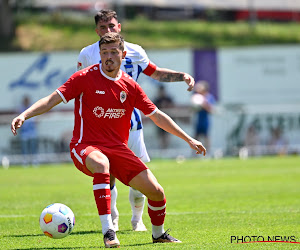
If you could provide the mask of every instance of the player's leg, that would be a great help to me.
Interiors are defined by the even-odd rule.
[[[131,187],[129,189],[129,199],[132,210],[132,216],[131,220],[132,228],[134,231],[147,231],[147,229],[143,222],[142,217],[143,212],[144,208],[145,200],[145,195],[143,194],[139,191]]]
[[[71,147],[71,156],[74,162],[76,167],[81,171],[88,175],[93,176],[93,188],[94,196],[100,219],[102,227],[102,232],[104,236],[104,242],[106,247],[116,247],[120,245],[119,241],[116,236],[112,222],[111,215],[111,209],[110,186],[110,175],[109,171],[110,167],[108,158],[98,149],[94,147],[90,146],[84,147],[84,144],[79,146]]]
[[[134,177],[129,183],[129,185],[136,189],[145,194],[148,199],[148,213],[150,217],[152,225],[152,237],[154,243],[159,242],[164,243],[162,242],[179,243],[182,242],[174,238],[164,231],[164,223],[166,207],[166,200],[163,188],[149,169],[146,169]]]
[[[118,194],[116,184],[115,177],[112,175],[110,175],[110,181],[111,199],[111,213],[112,221],[115,231],[118,231],[119,229],[118,223],[119,221],[119,213],[117,207],[117,198]]]
[[[120,245],[119,241],[116,236],[114,227],[112,223],[111,212],[111,204],[110,185],[109,162],[108,158],[100,151],[92,151],[87,157],[85,161],[87,168],[92,172],[94,176],[93,185],[94,195],[99,215],[102,227],[102,232],[104,236],[104,243],[106,247],[115,247]]]
[[[129,199],[132,211],[132,216],[131,220],[132,228],[135,231],[146,231],[147,229],[143,222],[142,217],[145,201],[145,195],[144,195],[139,191],[130,187],[129,194]],[[140,129],[138,130],[130,131],[128,143],[128,146],[135,154],[138,157],[145,163],[150,161],[150,158],[147,152],[146,147],[144,141],[143,131],[144,130]]]
[[[92,151],[87,157],[85,162],[88,169],[92,172],[94,176],[93,185],[94,195],[102,227],[102,232],[104,236],[104,242],[106,247],[115,247],[120,245],[119,241],[116,236],[114,227],[112,223],[111,212],[111,204],[110,185],[109,162],[108,158],[100,151]]]

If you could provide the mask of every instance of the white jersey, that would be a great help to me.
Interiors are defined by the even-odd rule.
[[[121,69],[131,76],[136,82],[141,72],[147,75],[151,75],[155,71],[156,67],[149,59],[144,49],[140,46],[136,44],[131,43],[124,41],[124,49],[126,52],[126,56],[123,60],[121,65]],[[98,64],[101,60],[100,55],[99,40],[98,42],[83,48],[80,53],[78,59],[77,70],[82,69],[94,64]],[[138,109],[134,109],[131,119],[131,130],[137,130],[142,129],[141,115]]]

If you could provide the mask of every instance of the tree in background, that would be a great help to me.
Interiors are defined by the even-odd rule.
[[[0,0],[0,47],[5,47],[7,48],[12,46],[10,44],[15,35],[15,27],[13,19],[13,15],[10,4],[8,3],[11,1],[7,0]]]

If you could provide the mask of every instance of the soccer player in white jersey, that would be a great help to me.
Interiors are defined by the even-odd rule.
[[[150,61],[146,53],[142,47],[136,44],[130,43],[125,41],[124,45],[126,53],[126,57],[122,62],[121,69],[132,77],[136,82],[141,72],[160,82],[172,82],[185,81],[188,86],[188,91],[192,90],[194,86],[194,78],[186,73],[178,72],[168,69],[158,67]],[[145,146],[142,128],[142,122],[140,113],[138,109],[134,109],[131,120],[131,126],[128,144],[129,148],[145,163],[150,161],[150,159]],[[121,25],[118,21],[116,12],[112,10],[100,10],[95,16],[96,32],[100,38],[108,32],[121,32]],[[145,231],[147,230],[142,220],[142,216],[145,200],[145,196],[138,191],[130,187],[129,198],[132,210],[131,224],[134,231]],[[78,57],[77,70],[80,70],[94,64],[99,63],[100,57],[99,40],[97,42],[82,49]],[[118,230],[119,213],[116,206],[117,192],[114,178],[111,174],[111,194],[112,219],[116,230]]]
[[[126,52],[124,50],[124,41],[121,35],[110,32],[101,37],[100,43],[102,63],[93,65],[75,73],[61,86],[50,95],[41,99],[15,118],[11,124],[11,130],[14,135],[27,119],[47,112],[55,106],[62,102],[67,103],[74,98],[74,124],[73,137],[70,144],[71,157],[78,170],[93,178],[93,191],[96,204],[101,223],[104,243],[106,248],[118,247],[120,243],[115,232],[111,217],[110,172],[123,183],[136,189],[145,194],[148,199],[148,212],[152,226],[152,243],[180,243],[181,241],[169,235],[164,229],[164,223],[166,212],[166,198],[162,187],[149,169],[127,146],[129,134],[131,114],[136,106],[157,125],[166,131],[175,135],[184,140],[198,154],[206,155],[206,150],[202,143],[194,139],[187,134],[167,115],[158,109],[147,96],[139,85],[127,74],[119,69]]]

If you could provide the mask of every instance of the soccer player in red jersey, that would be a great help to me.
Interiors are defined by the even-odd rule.
[[[108,33],[101,38],[99,45],[102,64],[96,64],[75,73],[65,83],[49,96],[42,98],[14,119],[11,124],[11,132],[15,135],[26,119],[45,113],[58,104],[62,102],[66,103],[72,99],[76,99],[74,109],[75,121],[72,139],[70,145],[71,157],[76,167],[85,174],[93,177],[93,191],[102,227],[105,247],[119,247],[120,243],[115,233],[111,218],[110,198],[110,173],[126,185],[133,187],[143,193],[148,199],[148,212],[152,225],[152,243],[163,242],[181,243],[164,231],[164,224],[166,205],[166,200],[163,188],[157,181],[155,177],[143,162],[128,148],[127,143],[129,134],[131,114],[135,106],[139,109],[158,126],[170,133],[186,141],[197,154],[206,154],[206,150],[202,143],[190,137],[167,115],[158,109],[146,95],[140,86],[127,74],[119,69],[122,61],[125,56],[123,37],[117,33]]]
[[[124,51],[126,51],[126,55],[122,62],[120,69],[127,73],[137,82],[140,75],[144,74],[159,82],[177,82],[184,81],[188,86],[188,91],[192,90],[194,86],[194,78],[189,74],[182,72],[178,72],[170,69],[158,67],[155,63],[150,60],[145,50],[139,45],[124,41]],[[148,154],[144,140],[142,119],[140,111],[138,109],[134,109],[131,120],[131,127],[128,140],[128,147],[145,163],[150,162],[150,158]],[[96,26],[95,30],[99,38],[108,32],[121,32],[121,23],[119,23],[117,14],[114,10],[106,9],[101,9],[94,17]],[[145,196],[137,190],[136,190],[131,187],[129,189],[129,200],[132,211],[131,223],[133,231],[146,231],[147,229],[143,222],[142,217],[145,200]],[[83,48],[78,56],[77,69],[80,70],[92,65],[100,63],[100,56],[99,39],[98,41]],[[117,196],[118,194],[114,176],[110,175],[111,197],[111,214],[113,223],[116,231],[119,229],[118,223],[119,219],[119,213],[117,207]]]

